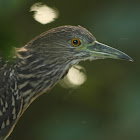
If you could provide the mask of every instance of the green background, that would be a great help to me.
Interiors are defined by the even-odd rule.
[[[9,140],[119,140],[140,140],[140,61],[140,2],[124,0],[44,0],[40,1],[32,0],[0,0],[0,45],[1,53],[8,55],[12,47],[19,47],[23,46],[34,37],[47,30],[62,25],[79,25],[83,26],[93,33],[97,40],[103,43],[107,44],[124,52],[131,56],[135,60],[134,63],[125,61],[108,59],[104,60],[82,62],[79,64],[86,69],[87,81],[79,87],[75,89],[64,89],[58,84],[53,88],[49,94],[45,94],[40,97],[34,102],[31,105],[23,115],[17,124],[13,132],[9,138]],[[33,18],[33,12],[29,12],[31,6],[37,2],[42,2],[51,7],[57,8],[60,15],[55,21],[46,25],[43,25],[37,22]]]

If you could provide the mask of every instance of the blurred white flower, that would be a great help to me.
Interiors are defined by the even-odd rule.
[[[70,68],[68,73],[60,83],[61,86],[65,88],[73,88],[77,87],[81,85],[86,81],[87,77],[84,71],[86,70],[82,67],[78,65],[75,66],[71,68]]]
[[[34,11],[34,16],[33,16],[35,20],[42,24],[46,24],[52,22],[57,18],[58,18],[59,15],[57,10],[47,6],[47,5],[40,3],[35,3],[35,4],[31,6],[30,11]]]

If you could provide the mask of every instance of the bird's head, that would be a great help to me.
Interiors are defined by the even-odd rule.
[[[22,58],[24,56],[29,59],[29,63],[31,63],[30,66],[32,63],[30,62],[34,61],[40,63],[37,65],[41,65],[40,67],[44,66],[45,67],[41,69],[46,69],[46,71],[53,70],[55,70],[63,73],[67,70],[72,66],[84,60],[92,60],[109,58],[118,59],[123,59],[131,61],[133,61],[133,59],[124,53],[118,50],[101,43],[98,42],[95,38],[89,31],[84,28],[80,26],[59,26],[61,27],[54,28],[48,31],[43,33],[31,41],[23,48],[27,48],[27,52],[26,49],[22,49],[28,53],[25,56],[23,52]],[[22,54],[22,51],[19,53]]]
[[[38,46],[43,52],[47,52],[51,54],[50,57],[52,59],[58,59],[66,61],[72,61],[73,63],[78,62],[84,60],[90,59],[91,60],[108,58],[119,59],[123,59],[131,61],[134,61],[129,56],[122,52],[118,50],[101,43],[98,42],[95,38],[89,31],[84,28],[80,26],[62,26],[50,30],[42,34],[34,41],[37,47]],[[43,49],[40,48],[45,48]]]

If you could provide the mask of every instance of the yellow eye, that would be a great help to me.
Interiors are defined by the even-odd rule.
[[[71,44],[75,47],[79,46],[80,44],[81,46],[81,42],[78,38],[74,38],[71,40]]]

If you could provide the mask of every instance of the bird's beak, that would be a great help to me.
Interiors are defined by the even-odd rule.
[[[97,41],[95,41],[95,42],[88,45],[87,48],[89,52],[90,52],[92,56],[104,58],[109,58],[118,59],[122,59],[130,61],[133,61],[133,59],[126,54],[118,50],[108,46],[104,44],[100,43]]]

